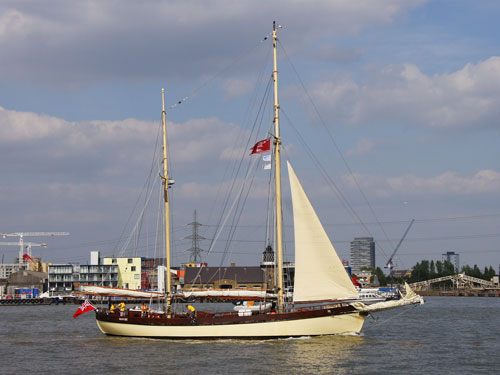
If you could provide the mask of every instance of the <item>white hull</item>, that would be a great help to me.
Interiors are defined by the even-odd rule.
[[[355,313],[330,316],[283,321],[260,322],[241,324],[199,325],[189,326],[168,326],[135,324],[101,321],[97,321],[98,327],[104,334],[111,335],[135,337],[168,338],[181,338],[185,339],[204,338],[269,338],[311,336],[360,333],[366,316]]]

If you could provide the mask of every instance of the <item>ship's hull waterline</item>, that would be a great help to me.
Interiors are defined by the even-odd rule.
[[[105,335],[175,339],[204,339],[237,338],[241,339],[266,338],[275,338],[350,334],[356,334],[361,331],[366,315],[355,313],[317,317],[304,319],[258,322],[241,324],[191,325],[148,325],[97,320],[98,327]]]

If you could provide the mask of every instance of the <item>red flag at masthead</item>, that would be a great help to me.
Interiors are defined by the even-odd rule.
[[[271,138],[267,138],[256,143],[251,149],[251,155],[253,154],[257,154],[265,152],[270,151],[271,145]]]

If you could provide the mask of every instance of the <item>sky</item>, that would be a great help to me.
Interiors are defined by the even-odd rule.
[[[103,256],[155,255],[155,218],[139,221],[141,206],[148,198],[149,177],[158,182],[158,171],[152,172],[161,116],[161,89],[165,87],[170,169],[176,182],[172,190],[173,264],[188,261],[194,209],[197,213],[202,237],[215,238],[216,223],[224,219],[214,207],[232,181],[226,165],[237,162],[235,150],[243,151],[245,162],[252,162],[244,143],[266,138],[273,118],[264,116],[259,130],[252,130],[261,92],[271,75],[269,34],[274,20],[280,25],[278,49],[282,138],[285,150],[341,258],[349,260],[349,243],[354,237],[373,236],[376,241],[376,264],[383,267],[411,220],[416,220],[394,259],[398,268],[409,268],[422,259],[441,260],[441,254],[450,250],[460,254],[460,264],[499,267],[500,261],[500,63],[499,2],[492,0],[405,0],[356,1],[336,0],[297,1],[159,0],[126,1],[4,0],[0,4],[0,233],[29,232],[70,232],[69,236],[24,238],[36,244],[47,243],[47,247],[33,247],[33,254],[53,263],[89,263],[89,251],[99,250]],[[203,259],[211,264],[257,265],[266,244],[267,171],[257,170],[231,247],[219,241]],[[292,229],[290,199],[284,197],[284,208],[287,258],[293,260]],[[0,245],[3,262],[13,262],[19,248]],[[329,177],[325,180],[314,167],[319,165]],[[211,242],[205,239],[199,246],[208,251]],[[160,200],[151,193],[152,206]]]

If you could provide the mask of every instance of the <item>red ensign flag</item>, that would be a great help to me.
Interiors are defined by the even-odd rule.
[[[89,311],[95,310],[96,308],[87,300],[85,300],[75,313],[73,316],[73,318],[75,318],[80,315]]]
[[[362,286],[358,281],[356,276],[354,274],[352,277],[352,282],[354,285],[355,286],[360,287]]]
[[[271,147],[271,138],[267,138],[269,139],[262,140],[256,143],[251,149],[251,155],[253,154],[257,154],[262,153],[268,151],[270,151]]]

